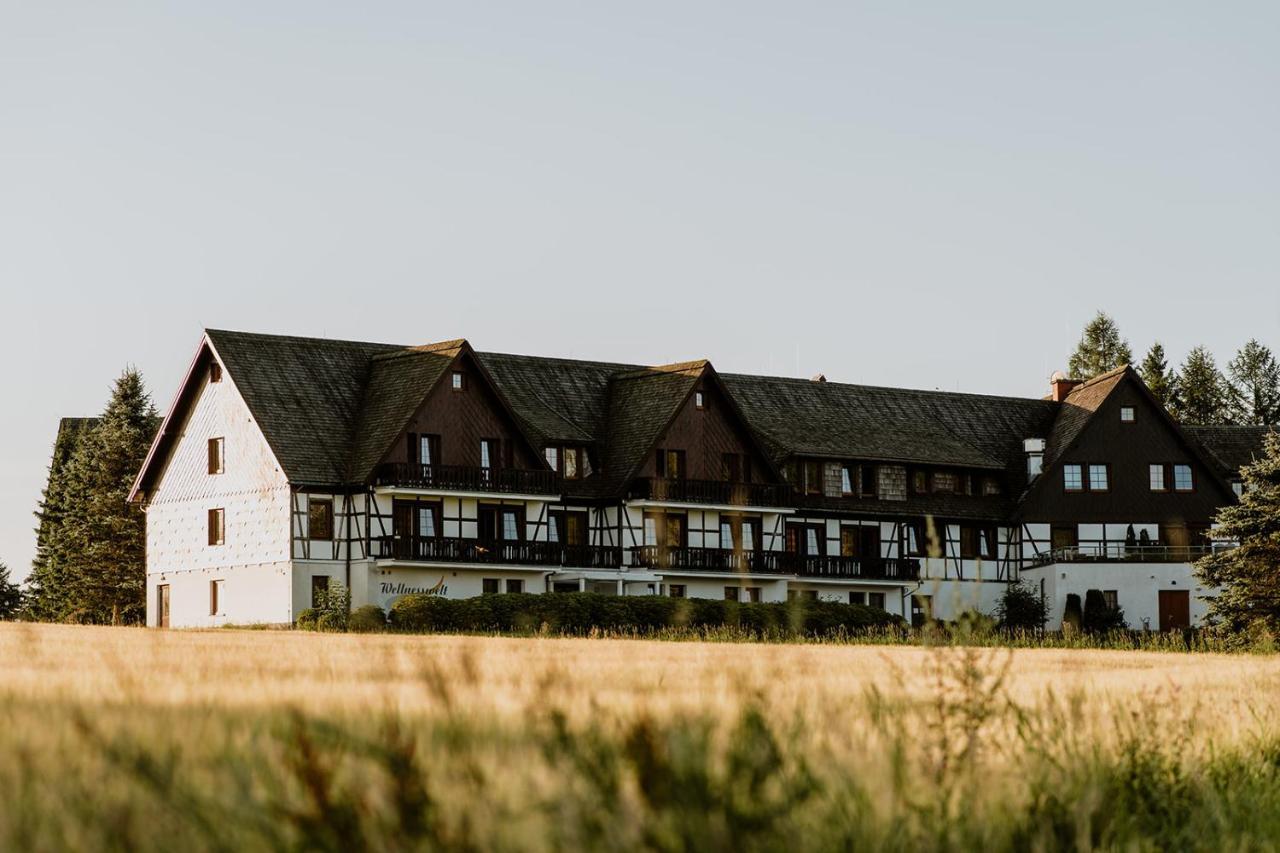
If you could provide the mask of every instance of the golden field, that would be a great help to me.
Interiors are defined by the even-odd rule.
[[[1280,757],[1280,659],[1261,656],[1083,650],[680,642],[629,639],[315,634],[277,631],[179,631],[6,624],[0,626],[0,847],[34,849],[718,849],[934,848],[1071,849],[1218,845],[1269,848],[1279,821],[1275,755]]]

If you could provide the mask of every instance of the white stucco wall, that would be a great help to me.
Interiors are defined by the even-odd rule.
[[[1190,590],[1190,616],[1192,625],[1202,624],[1208,607],[1201,597],[1212,594],[1212,588],[1201,587],[1194,578],[1191,565],[1186,563],[1116,563],[1060,563],[1022,570],[1022,578],[1037,591],[1042,590],[1049,605],[1048,630],[1060,630],[1067,596],[1075,593],[1083,603],[1089,589],[1116,590],[1119,606],[1123,609],[1129,628],[1159,630],[1159,590]]]

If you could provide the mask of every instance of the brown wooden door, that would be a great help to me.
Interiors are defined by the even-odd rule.
[[[156,605],[157,613],[157,619],[156,623],[157,627],[164,628],[170,627],[170,586],[167,584],[157,585],[156,591],[157,597]]]
[[[1159,590],[1158,597],[1160,630],[1163,632],[1179,630],[1190,627],[1189,604],[1189,590]]]

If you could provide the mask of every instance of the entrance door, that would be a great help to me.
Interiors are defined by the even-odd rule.
[[[1160,630],[1163,632],[1179,630],[1190,627],[1189,606],[1189,590],[1159,590],[1158,596]]]
[[[167,584],[157,585],[156,592],[156,609],[157,615],[156,622],[156,626],[162,628],[166,628],[170,627],[170,586]]]

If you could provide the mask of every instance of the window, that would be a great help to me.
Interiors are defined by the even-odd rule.
[[[926,471],[922,470],[915,470],[912,475],[912,489],[915,494],[927,494],[928,490],[928,476]]]
[[[1104,464],[1089,464],[1089,491],[1109,491],[1109,466]]]
[[[1038,453],[1028,454],[1027,461],[1027,474],[1029,480],[1041,474],[1043,465],[1043,455]]]
[[[426,434],[418,436],[418,462],[424,466],[440,464],[439,451],[439,446],[440,438],[438,435]]]
[[[308,538],[317,541],[331,541],[334,537],[334,511],[333,502],[329,500],[310,500],[308,510]]]
[[[849,526],[842,526],[840,529],[840,557],[855,558],[859,556],[858,547],[858,532],[857,528]]]
[[[554,543],[559,542],[561,538],[560,533],[560,513],[552,513],[548,515],[548,521],[547,540]],[[645,544],[649,544],[647,541]]]
[[[563,477],[568,480],[574,480],[579,479],[580,475],[580,449],[576,448],[565,448],[563,454],[563,460],[564,466],[563,473]]]
[[[1194,483],[1192,469],[1190,465],[1180,464],[1173,465],[1173,478],[1175,491],[1192,491],[1194,488]]]
[[[958,478],[954,473],[938,471],[933,473],[932,480],[932,492],[950,494],[957,492]]]
[[[670,597],[677,598],[683,598],[687,597],[687,590],[686,585],[680,584],[673,584],[668,586],[668,593]]]
[[[580,581],[555,581],[552,586],[552,592],[557,593],[574,593],[580,591]]]
[[[518,513],[514,510],[504,510],[502,513],[502,519],[501,538],[505,541],[520,541],[518,518]]]
[[[209,372],[209,381],[211,384],[216,383],[220,383],[222,380],[222,365],[216,361],[210,363]]]
[[[744,552],[754,551],[759,545],[761,537],[758,532],[758,527],[761,521],[754,519],[748,519],[741,522],[741,547]]]
[[[498,594],[500,589],[499,584],[499,579],[495,578],[482,578],[482,594],[487,595]]]
[[[978,547],[978,532],[976,528],[966,525],[960,527],[960,555],[962,559],[973,559],[979,556]]]
[[[845,465],[841,467],[841,494],[845,496],[853,495],[854,490],[853,482],[854,480],[854,473],[850,466]]]
[[[497,442],[493,439],[480,439],[480,468],[488,471],[492,469],[497,455],[495,451]]]
[[[1168,490],[1167,469],[1164,464],[1149,464],[1149,476],[1150,490],[1160,492]]]
[[[209,614],[212,616],[220,616],[225,615],[223,611],[224,601],[223,593],[225,580],[214,580],[210,582],[210,605]]]
[[[877,467],[873,465],[867,465],[865,464],[860,466],[860,474],[859,481],[860,494],[864,497],[874,497],[877,493]]]
[[[727,601],[739,601],[739,588],[735,586],[726,586],[724,589],[724,599]]]
[[[1120,420],[1124,423],[1133,423],[1136,419],[1135,408],[1131,406],[1122,406],[1120,409]]]
[[[696,391],[694,396],[695,398],[695,407],[698,409],[705,409],[704,400],[704,396],[702,391]]]
[[[207,456],[208,454],[208,474],[212,475],[224,473],[224,439],[220,437],[208,439]]]
[[[219,508],[208,510],[208,545],[219,545],[224,544],[224,537],[225,533],[224,524],[224,509]]]
[[[868,594],[868,606],[876,609],[885,610],[885,594],[883,593],[873,592]]]
[[[438,534],[439,507],[434,504],[417,504],[417,535],[421,538],[435,538]]]
[[[665,534],[664,545],[669,548],[680,548],[685,546],[685,520],[684,516],[672,515],[665,516]]]
[[[683,479],[685,475],[685,455],[684,450],[658,449],[656,461],[658,477],[673,479]]]
[[[982,496],[999,496],[1002,492],[1001,484],[996,479],[989,477],[985,477],[982,481]]]
[[[849,604],[864,605],[865,607],[866,601],[866,593],[858,591],[849,591]]]
[[[324,607],[327,597],[330,579],[329,575],[313,575],[311,578],[311,605],[312,609]]]
[[[722,479],[731,483],[743,482],[743,456],[736,453],[723,453],[721,467]]]
[[[902,546],[907,556],[916,557],[924,556],[924,533],[923,526],[918,522],[906,522],[903,526],[902,536],[903,540]]]
[[[720,541],[719,548],[727,550],[733,550],[735,546],[733,526],[727,518],[720,521]]]
[[[822,494],[822,488],[821,467],[819,462],[812,460],[807,460],[802,463],[802,472],[803,480],[802,487],[805,494]]]
[[[644,545],[651,547],[657,546],[658,542],[657,535],[657,520],[656,516],[646,515],[644,519]]]
[[[1107,608],[1113,610],[1117,609],[1119,607],[1117,590],[1104,590],[1103,593],[1104,602]]]
[[[544,455],[548,465],[553,471],[559,472],[559,449],[553,446],[545,448]]]
[[[462,391],[465,387],[465,377],[462,371],[453,371],[451,378],[451,387],[453,391]]]
[[[1064,489],[1067,491],[1083,491],[1083,469],[1081,465],[1075,464],[1070,464],[1063,467],[1064,483]]]
[[[1237,498],[1241,498],[1244,493],[1244,481],[1234,480],[1231,483],[1231,487],[1233,492]]]
[[[506,592],[510,594],[518,594],[524,592],[524,583],[523,579],[508,579],[506,582]]]

